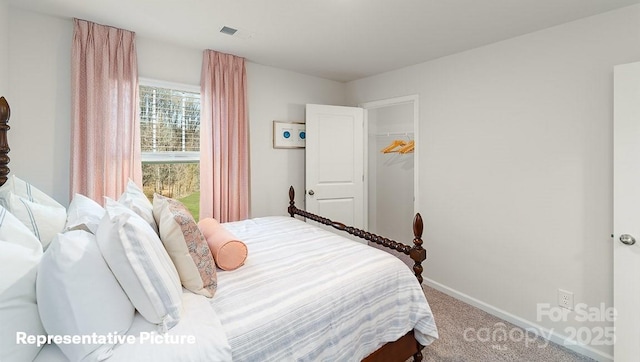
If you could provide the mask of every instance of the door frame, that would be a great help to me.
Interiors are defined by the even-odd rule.
[[[360,103],[359,106],[364,109],[364,134],[365,140],[368,140],[368,132],[369,128],[368,115],[369,110],[405,104],[413,104],[413,126],[414,140],[416,144],[416,150],[414,153],[414,173],[413,210],[414,214],[418,212],[417,208],[419,177],[419,116],[419,98],[418,94],[397,97],[379,100]],[[369,226],[368,224],[369,214],[368,208],[369,204],[368,200],[369,190],[369,175],[368,164],[369,152],[368,141],[364,141],[364,154],[366,158],[364,161],[364,178],[367,182],[364,183],[364,221],[365,229],[368,230]]]

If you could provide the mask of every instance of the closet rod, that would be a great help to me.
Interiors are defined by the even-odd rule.
[[[413,136],[414,134],[414,132],[389,132],[387,133],[380,133],[374,134],[377,136]]]

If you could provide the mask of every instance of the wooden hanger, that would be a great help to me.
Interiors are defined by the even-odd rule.
[[[415,145],[415,141],[413,140],[412,140],[409,142],[397,151],[402,154],[410,153],[414,152]]]
[[[392,143],[380,151],[384,153],[398,152],[400,150],[396,148],[400,147],[401,148],[407,144],[405,141],[401,140],[393,140]]]

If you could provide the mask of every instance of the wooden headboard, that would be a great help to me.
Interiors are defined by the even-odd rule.
[[[10,150],[7,139],[7,131],[11,128],[8,124],[10,116],[10,108],[8,103],[4,97],[0,97],[0,186],[4,184],[7,180],[10,170],[8,166],[10,159],[8,155]]]

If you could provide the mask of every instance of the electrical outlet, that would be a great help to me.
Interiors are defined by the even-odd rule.
[[[575,309],[574,308],[573,293],[569,291],[558,289],[558,305],[561,307],[571,310]]]

